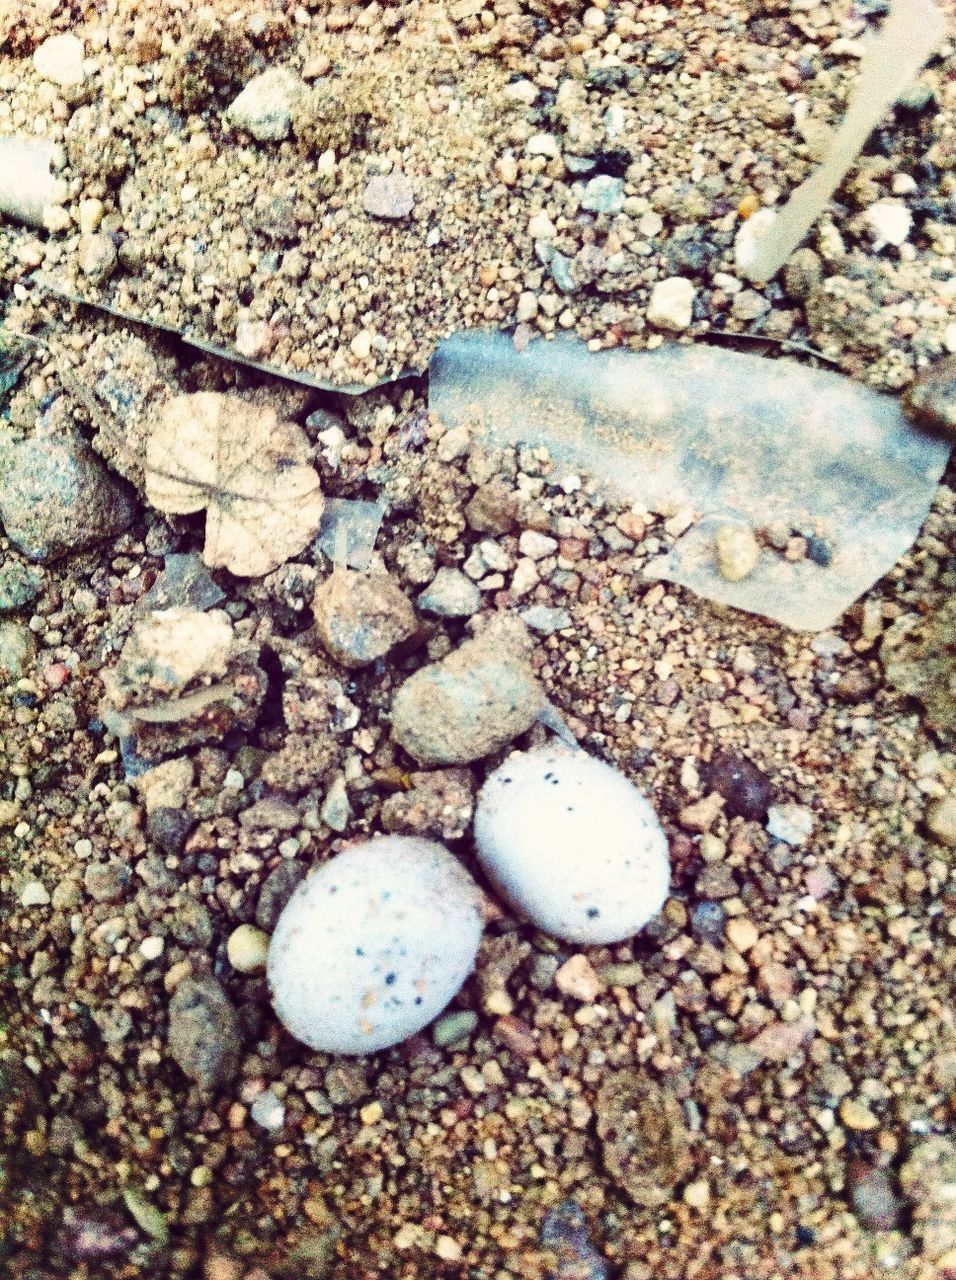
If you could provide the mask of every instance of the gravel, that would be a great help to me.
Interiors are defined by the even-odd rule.
[[[346,400],[312,393],[48,296],[44,280],[228,347],[239,340],[283,368],[356,385],[424,365],[437,339],[463,325],[511,330],[517,345],[568,331],[605,350],[707,339],[793,361],[809,346],[852,377],[897,394],[923,369],[945,414],[951,312],[952,55],[948,47],[874,137],[825,218],[775,281],[746,289],[734,273],[732,242],[743,218],[783,200],[809,172],[818,122],[836,120],[879,6],[608,6],[308,6],[234,13],[120,2],[88,15],[21,4],[0,33],[0,102],[6,128],[62,143],[62,197],[40,229],[0,225],[5,326],[39,339],[17,384],[0,370],[4,444],[77,430],[123,475],[151,404],[200,389],[253,398],[304,430],[329,504],[375,498],[359,564],[389,571],[411,598],[493,541],[506,568],[482,571],[480,612],[467,622],[424,613],[414,635],[368,667],[345,671],[316,639],[309,607],[328,564],[310,539],[280,571],[243,580],[212,570],[238,646],[228,676],[248,712],[192,741],[164,726],[178,776],[152,791],[109,725],[103,686],[137,619],[157,607],[207,608],[204,594],[150,598],[173,556],[202,556],[202,521],[138,509],[126,531],[46,563],[37,593],[14,608],[27,655],[0,677],[0,1148],[4,1265],[14,1276],[86,1269],[104,1280],[267,1280],[326,1271],[553,1275],[580,1226],[596,1254],[565,1259],[630,1280],[775,1271],[827,1280],[923,1280],[948,1265],[949,1102],[956,1080],[940,1014],[952,1003],[951,850],[927,825],[931,809],[954,791],[952,476],[941,486],[916,546],[823,636],[799,634],[699,602],[643,571],[672,545],[682,512],[623,511],[556,460],[523,449],[486,451],[432,417],[416,380]],[[227,940],[243,924],[269,931],[297,879],[385,827],[455,840],[455,855],[471,866],[470,804],[499,757],[417,770],[389,731],[394,696],[413,674],[442,663],[488,615],[566,609],[571,626],[532,637],[526,664],[558,724],[648,794],[667,834],[673,875],[665,906],[634,941],[566,946],[517,919],[489,886],[476,968],[447,1013],[467,1016],[470,1033],[440,1048],[429,1031],[364,1060],[331,1059],[287,1037],[269,1007],[265,979],[228,964]],[[238,1073],[211,1092],[190,1087],[167,1048],[169,1006],[179,986],[213,976],[237,1014]],[[229,103],[267,66],[283,66],[307,85],[282,142],[262,142],[222,120]],[[62,88],[38,74],[32,54],[52,34],[83,40],[83,83]],[[647,321],[654,286],[677,276],[694,290],[688,329],[669,331]],[[415,208],[397,220],[366,214],[362,195],[371,176],[410,177]],[[914,216],[907,241],[876,252],[865,210],[893,198]],[[605,986],[592,1004],[560,993],[554,976],[573,955],[584,955]],[[816,824],[802,845],[772,838],[761,805],[810,809]],[[717,756],[750,761],[763,777],[752,811],[739,778],[708,802]],[[85,868],[116,858],[134,871],[117,902],[86,893]],[[78,257],[84,235],[107,236],[118,252],[110,275],[83,276]],[[625,184],[621,213],[581,209],[585,184],[602,174]],[[800,515],[797,540],[787,515],[782,552],[844,555]],[[342,834],[327,828],[319,809],[340,776],[352,811]],[[853,1195],[874,1169],[901,1205],[894,1225],[884,1185],[867,1222]],[[249,1113],[267,1091],[286,1109],[282,1128],[270,1136]],[[561,1240],[543,1241],[545,1220],[572,1202],[579,1210]],[[167,849],[157,844],[163,806],[189,817]],[[566,294],[538,256],[537,239],[567,260]],[[653,1212],[635,1211],[627,1185],[664,1189]],[[851,1129],[839,1112],[847,1099],[879,1123]],[[551,730],[531,722],[523,747],[543,747]],[[11,1097],[2,1066],[12,1052],[22,1068]],[[626,1143],[651,1133],[645,1166]],[[50,899],[22,908],[30,884]],[[672,1132],[691,1163],[667,1155]],[[722,910],[722,932],[696,908]]]

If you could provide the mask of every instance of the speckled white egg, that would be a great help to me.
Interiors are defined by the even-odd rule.
[[[512,754],[487,780],[479,796],[473,831],[479,860],[497,890],[524,916],[544,932],[567,941],[589,944],[617,942],[634,935],[660,910],[668,893],[670,873],[667,840],[651,804],[621,773],[585,753],[548,747]]]
[[[483,926],[480,892],[469,874],[441,844],[416,838],[390,835],[353,846],[315,869],[295,891],[277,922],[269,947],[267,975],[275,1012],[292,1035],[317,1050],[354,1055],[372,1052],[398,1043],[423,1028],[450,1003],[473,969]]]

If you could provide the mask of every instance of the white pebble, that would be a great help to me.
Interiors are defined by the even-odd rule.
[[[611,943],[633,936],[661,909],[669,889],[669,858],[666,838],[652,806],[624,776],[606,764],[583,753],[541,748],[509,757],[489,778],[480,792],[474,826],[479,861],[502,895],[541,930],[565,940],[584,943]]]
[[[293,894],[272,934],[267,971],[275,1011],[292,1035],[315,1049],[348,1054],[365,1054],[396,1044],[418,1031],[440,1013],[460,989],[472,969],[482,933],[481,899],[477,887],[457,860],[439,843],[392,835],[353,846],[317,868]]]
[[[648,322],[656,327],[672,331],[683,331],[691,325],[693,304],[696,291],[691,281],[683,277],[672,277],[659,282],[655,285],[649,302],[647,314]]]
[[[536,240],[540,239],[545,240],[553,239],[557,233],[555,225],[546,212],[542,210],[533,216],[529,221],[528,232],[532,239]]]
[[[250,1115],[253,1121],[268,1132],[273,1133],[282,1128],[285,1118],[285,1105],[272,1089],[267,1089],[258,1095],[252,1103],[250,1109]]]
[[[881,200],[870,206],[865,212],[865,216],[875,236],[874,249],[886,244],[900,246],[906,241],[912,226],[912,217],[906,205],[899,201],[891,200]]]
[[[795,804],[785,804],[771,807],[768,811],[766,829],[771,836],[790,845],[803,845],[810,837],[814,828],[814,819],[812,811],[806,807]]]
[[[163,954],[165,943],[162,937],[154,935],[150,935],[143,939],[139,945],[138,949],[141,955],[148,961],[152,961],[157,959]]]
[[[267,934],[250,924],[243,924],[234,929],[227,942],[227,957],[231,966],[239,973],[250,974],[263,970],[266,966],[269,947],[269,939]]]
[[[49,37],[38,46],[33,55],[34,66],[41,76],[62,88],[72,87],[81,84],[84,79],[84,48],[81,40],[69,33]]]
[[[25,885],[20,897],[21,906],[27,907],[48,905],[50,901],[50,896],[44,885],[38,881],[31,881]]]

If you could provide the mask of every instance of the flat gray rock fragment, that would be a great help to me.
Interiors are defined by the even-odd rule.
[[[506,333],[472,333],[455,335],[439,345],[429,371],[430,408],[447,427],[468,424],[475,440],[490,446],[546,446],[558,464],[588,473],[604,483],[610,495],[650,511],[692,510],[695,518],[670,553],[651,562],[645,575],[678,583],[713,601],[760,614],[799,631],[826,629],[905,554],[919,534],[952,447],[911,427],[897,401],[835,373],[813,370],[784,359],[768,359],[712,347],[667,345],[653,352],[590,351],[574,339],[533,343],[520,354]],[[752,572],[739,581],[727,581],[718,570],[713,534],[724,524],[742,521],[755,530],[784,524],[827,553],[794,561],[765,545]]]

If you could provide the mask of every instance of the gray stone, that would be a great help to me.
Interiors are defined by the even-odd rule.
[[[571,1199],[549,1209],[544,1218],[541,1229],[541,1243],[544,1249],[556,1255],[556,1267],[550,1274],[554,1280],[607,1280],[608,1272],[607,1264],[589,1237],[588,1221],[580,1205]]]
[[[256,925],[268,933],[272,932],[281,913],[297,887],[305,877],[306,869],[302,864],[294,861],[283,861],[265,879],[260,889],[255,916]]]
[[[418,596],[418,605],[422,610],[444,617],[466,617],[474,614],[480,610],[480,592],[477,586],[465,575],[455,568],[440,568],[426,590]]]
[[[541,605],[534,605],[522,611],[520,615],[521,620],[532,630],[544,635],[549,635],[571,626],[572,620],[568,610],[561,608],[551,608]]]
[[[0,613],[16,611],[32,601],[38,595],[42,582],[42,574],[39,570],[16,561],[9,561],[0,566]]]
[[[585,184],[580,203],[582,208],[595,213],[616,214],[622,212],[624,205],[624,180],[601,174],[591,179]]]
[[[84,873],[84,885],[88,894],[96,901],[112,903],[119,901],[122,897],[131,877],[130,867],[117,858],[104,863],[89,863]]]
[[[237,1074],[241,1047],[238,1015],[219,984],[211,977],[184,979],[177,988],[170,1004],[168,1039],[169,1052],[185,1075],[204,1090],[211,1091],[228,1084]]]
[[[494,618],[477,638],[467,641],[440,662],[421,669],[398,689],[392,705],[393,734],[401,746],[421,764],[464,764],[491,754],[531,728],[546,700],[526,658],[531,644],[526,629],[516,620],[502,616]]]
[[[165,554],[164,567],[146,596],[142,597],[138,607],[144,612],[180,607],[204,611],[219,605],[225,598],[225,594],[218,586],[198,554]]]
[[[411,213],[415,203],[414,188],[409,178],[401,173],[373,176],[368,182],[363,193],[363,208],[371,215],[385,219],[400,219]]]
[[[8,681],[12,682],[22,677],[31,665],[36,649],[35,639],[29,629],[23,624],[9,622],[0,624],[0,682]]]
[[[456,1010],[444,1015],[435,1022],[432,1027],[432,1038],[436,1047],[443,1048],[452,1045],[469,1037],[476,1028],[479,1021],[478,1014],[471,1010]]]
[[[579,286],[572,272],[572,260],[553,247],[548,241],[538,239],[535,243],[535,250],[539,259],[547,269],[553,280],[561,292],[568,294],[575,292]]]
[[[79,434],[70,432],[55,437],[37,436],[15,443],[0,443],[0,520],[10,541],[31,560],[43,562],[80,550],[102,539],[114,537],[127,528],[136,513],[129,489],[106,470]]]
[[[245,130],[259,142],[279,142],[289,134],[293,104],[303,87],[295,75],[281,67],[274,67],[253,78],[226,110],[225,116],[229,124]]]
[[[77,260],[79,268],[85,276],[95,282],[106,280],[113,272],[118,262],[118,252],[115,244],[109,235],[102,233],[94,233],[81,237],[77,252]]]

